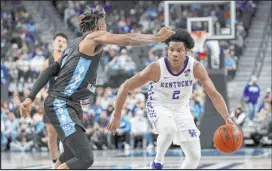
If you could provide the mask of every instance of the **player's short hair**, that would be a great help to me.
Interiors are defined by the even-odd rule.
[[[190,49],[194,48],[194,41],[192,37],[189,32],[180,28],[176,28],[178,29],[174,29],[175,33],[175,34],[171,36],[171,37],[166,40],[165,41],[165,42],[168,46],[171,41],[178,42],[183,42],[183,43],[185,47],[185,48]]]
[[[53,40],[54,40],[58,37],[60,37],[58,36],[65,38],[68,42],[68,37],[63,33],[58,33],[54,36]]]
[[[95,28],[97,24],[99,19],[105,19],[105,13],[98,10],[93,11],[87,6],[89,8],[89,12],[87,12],[83,14],[80,15],[78,19],[78,23],[80,28],[80,32],[84,33]]]

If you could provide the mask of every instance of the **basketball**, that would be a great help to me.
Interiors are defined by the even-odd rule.
[[[242,145],[243,141],[243,136],[239,128],[229,125],[222,125],[215,131],[213,139],[214,143],[215,146],[218,151],[226,154],[230,154],[239,150]]]

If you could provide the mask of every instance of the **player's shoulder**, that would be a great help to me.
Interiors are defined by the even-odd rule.
[[[203,64],[202,64],[198,61],[194,59],[194,65],[193,63],[194,67],[193,65],[194,69],[196,69],[204,67]]]
[[[157,72],[161,69],[160,68],[159,60],[156,61],[150,64],[145,68],[148,70],[150,71],[148,72]]]

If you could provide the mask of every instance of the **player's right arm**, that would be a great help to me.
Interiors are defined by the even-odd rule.
[[[113,45],[124,46],[132,46],[136,47],[145,46],[149,44],[158,43],[166,40],[174,34],[175,34],[175,32],[169,28],[165,27],[162,27],[159,32],[155,35],[151,34],[131,33],[125,34],[112,34],[106,31],[98,31],[88,35],[80,44],[80,49],[79,47],[80,52],[86,54],[90,56],[93,56],[95,51],[97,47],[109,44]]]
[[[158,43],[163,41],[167,39],[172,36],[175,32],[169,28],[165,27],[162,27],[159,32],[155,35],[151,34],[131,33],[125,34],[112,34],[108,32],[104,32],[103,35],[103,36],[96,37],[94,40],[96,44],[100,45],[100,44],[104,45],[105,44],[110,44],[122,46],[144,46],[149,44]]]
[[[116,99],[115,105],[115,109],[113,112],[111,120],[107,126],[107,129],[115,134],[116,130],[116,129],[120,127],[120,121],[122,109],[126,100],[129,91],[137,88],[151,81],[158,81],[160,77],[160,67],[158,62],[154,63],[153,63],[148,66],[142,71],[137,74],[123,83],[119,89]]]

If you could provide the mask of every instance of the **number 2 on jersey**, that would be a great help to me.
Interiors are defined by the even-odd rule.
[[[179,99],[180,95],[179,97],[180,91],[178,90],[174,91],[173,94],[172,99]]]

